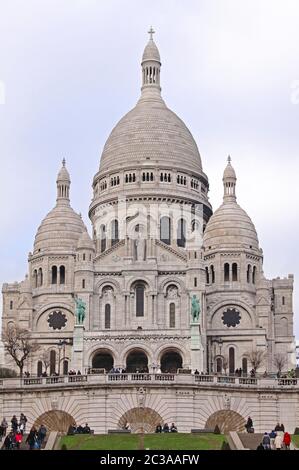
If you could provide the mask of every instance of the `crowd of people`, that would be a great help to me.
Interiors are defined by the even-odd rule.
[[[174,422],[173,422],[169,428],[168,422],[167,424],[166,422],[163,426],[160,424],[157,425],[155,431],[155,433],[166,433],[170,432],[174,433],[178,432],[178,429]]]
[[[291,435],[287,432],[285,432],[285,426],[281,423],[277,423],[274,429],[270,432],[265,432],[262,440],[258,446],[256,450],[282,450],[280,449],[288,450],[290,449],[291,441]],[[245,427],[248,433],[254,433],[253,421],[251,417],[249,416],[245,425]]]
[[[257,450],[290,450],[291,440],[291,435],[287,432],[284,431],[284,426],[279,424],[278,423],[274,430],[269,433],[265,432],[263,438],[261,442],[257,448]]]
[[[68,429],[67,435],[84,434],[92,434],[93,432],[89,426],[86,422],[84,427],[80,425],[78,426],[74,423],[70,425]]]
[[[46,371],[42,372],[40,376],[43,377],[58,377],[60,375],[66,375],[70,376],[77,375],[82,375],[80,370],[76,371],[74,369],[70,369],[67,374],[59,374],[56,372],[52,372],[49,376],[48,373]]]
[[[5,416],[2,420],[0,427],[0,442],[4,439],[3,446],[4,450],[15,450],[20,449],[21,445],[23,441],[26,430],[27,418],[24,413],[20,413],[19,421],[16,415],[13,415],[11,421],[11,428],[9,432],[8,431],[9,426]],[[36,449],[40,449],[45,439],[47,432],[46,428],[42,423],[38,430],[34,426],[30,431],[25,441],[28,445],[30,450]]]

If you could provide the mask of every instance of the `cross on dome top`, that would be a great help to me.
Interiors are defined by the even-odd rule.
[[[148,32],[148,33],[150,36],[150,40],[153,40],[153,35],[155,32],[152,26],[151,26]]]

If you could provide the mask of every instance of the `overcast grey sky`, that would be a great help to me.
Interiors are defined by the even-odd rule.
[[[210,199],[214,209],[220,205],[222,197],[222,173],[229,153],[238,176],[237,190],[238,202],[248,213],[255,224],[265,256],[264,270],[267,277],[285,276],[294,272],[296,286],[299,278],[298,219],[299,187],[299,1],[295,0],[146,0],[0,0],[0,158],[1,180],[0,283],[22,280],[27,270],[27,256],[33,245],[35,233],[42,219],[55,204],[57,171],[64,156],[72,178],[71,197],[73,208],[81,213],[89,227],[87,214],[91,196],[91,181],[98,167],[102,148],[113,126],[136,102],[139,96],[141,79],[140,62],[150,24],[156,29],[155,39],[160,51],[162,62],[161,80],[163,96],[168,106],[184,120],[197,142],[210,183]],[[295,321],[297,339],[299,335],[299,322],[296,318],[299,306],[297,286],[295,292]]]

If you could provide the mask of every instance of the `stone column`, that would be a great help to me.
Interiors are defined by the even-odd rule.
[[[204,366],[203,347],[201,339],[200,326],[200,322],[198,321],[192,321],[190,325],[191,333],[191,369],[193,370],[197,369],[200,372],[204,372]]]
[[[75,371],[80,370],[82,374],[86,372],[84,371],[83,370],[83,362],[84,344],[83,339],[84,341],[84,326],[82,325],[75,325],[73,335],[73,344],[72,355],[71,368],[77,370]]]

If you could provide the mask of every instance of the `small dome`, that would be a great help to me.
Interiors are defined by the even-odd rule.
[[[231,160],[229,156],[228,158],[228,162],[223,174],[223,179],[235,179],[236,181],[236,174],[234,169],[231,164]]]
[[[88,230],[84,230],[81,235],[78,241],[77,249],[90,249],[94,250],[95,249],[94,244],[90,236],[87,231]]]
[[[207,225],[204,233],[203,242],[205,249],[224,249],[243,248],[259,250],[259,245],[257,233],[253,223],[245,211],[234,201],[229,201],[223,203],[215,212],[210,219]]]
[[[259,245],[257,233],[253,223],[245,211],[237,204],[235,191],[236,185],[236,173],[232,166],[230,157],[228,157],[228,162],[223,175],[223,184],[224,190],[223,203],[215,212],[211,217],[206,227],[203,238],[203,245],[205,249],[240,249],[244,248],[259,251]]]
[[[46,216],[39,227],[35,238],[34,247],[34,254],[49,252],[56,252],[75,251],[78,243],[79,237],[86,228],[82,220],[81,216],[76,213],[70,206],[69,198],[70,176],[65,166],[65,160],[63,160],[61,169],[58,174],[56,183],[57,187],[57,201],[56,205]]]
[[[80,237],[83,231],[86,231],[86,228],[81,217],[68,205],[62,205],[58,204],[46,216],[39,227],[35,238],[34,247],[34,254],[36,254],[40,251],[45,252],[50,252],[75,251]]]
[[[157,61],[161,63],[161,61],[159,51],[153,39],[150,39],[144,50],[142,58],[142,63],[145,61]]]
[[[66,162],[65,159],[63,159],[62,164],[62,166],[57,176],[57,182],[64,181],[70,182],[70,176],[68,171],[65,165]]]

